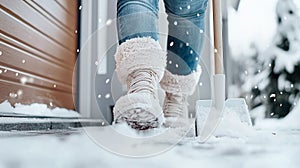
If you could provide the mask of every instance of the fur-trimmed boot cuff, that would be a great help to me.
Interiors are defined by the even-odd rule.
[[[128,76],[133,72],[140,69],[150,69],[157,74],[159,81],[162,79],[166,65],[166,52],[162,50],[161,46],[160,46],[159,42],[149,37],[145,37],[141,38],[136,38],[128,40],[119,46],[115,55],[116,67],[117,74],[119,79],[121,83],[126,84]]]
[[[196,86],[198,83],[200,76],[202,72],[201,68],[198,64],[197,71],[192,73],[188,75],[179,75],[173,74],[167,70],[166,70],[163,78],[160,83],[161,86],[166,92],[171,93],[180,93],[184,94],[191,95],[194,93]]]

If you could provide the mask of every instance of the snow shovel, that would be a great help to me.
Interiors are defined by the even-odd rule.
[[[221,4],[221,0],[212,0],[213,12],[213,17],[214,39],[214,67],[212,91],[212,100],[198,100],[196,104],[196,135],[201,142],[205,142],[213,134],[216,129],[222,118],[226,117],[225,109],[231,113],[235,113],[242,123],[252,126],[252,125],[247,105],[244,99],[240,98],[232,98],[225,100],[225,76],[223,66],[223,57],[222,34],[222,21]]]

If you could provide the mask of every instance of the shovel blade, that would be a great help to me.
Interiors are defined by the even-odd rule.
[[[244,99],[240,98],[231,98],[227,100],[226,99],[225,104],[223,110],[218,110],[215,106],[214,108],[214,104],[212,100],[198,100],[196,104],[196,134],[200,139],[201,142],[204,142],[209,139],[209,138],[214,132],[218,126],[224,116],[224,110],[225,108],[230,109],[230,112],[234,112],[239,118],[241,122],[247,124],[248,126],[252,126],[252,124],[249,112],[248,107]]]

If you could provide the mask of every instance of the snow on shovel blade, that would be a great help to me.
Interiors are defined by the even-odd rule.
[[[200,142],[204,142],[208,140],[213,134],[222,118],[223,112],[223,110],[218,110],[214,107],[213,102],[212,100],[198,100],[196,104],[196,125],[195,123],[196,131],[196,136],[200,138]]]
[[[229,108],[230,110],[235,112],[239,117],[241,122],[247,124],[248,126],[252,126],[252,124],[249,112],[248,107],[244,99],[240,98],[229,98],[231,99],[227,99],[225,103],[225,107]]]
[[[239,118],[241,123],[243,123],[249,126],[253,126],[252,125],[247,105],[244,99],[240,98],[231,98],[227,100],[226,99],[225,103],[223,110],[218,110],[214,107],[213,102],[212,100],[198,100],[196,104],[196,132],[200,142],[204,142],[206,141],[213,135],[219,124],[226,115],[224,111],[224,109],[231,109],[228,111],[235,113]]]

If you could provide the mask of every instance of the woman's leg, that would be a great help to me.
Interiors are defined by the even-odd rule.
[[[158,40],[158,24],[157,26],[158,18],[158,0],[118,0],[117,5],[117,24],[119,43],[120,44],[124,42],[129,39],[141,37],[150,37],[155,40]]]
[[[116,65],[116,69],[119,79],[123,84],[127,84],[128,89],[128,93],[117,100],[113,111],[114,113],[114,122],[116,123],[125,121],[133,128],[141,130],[158,127],[162,124],[163,118],[163,113],[159,103],[157,92],[159,83],[163,76],[166,64],[166,54],[162,49],[158,42],[157,24],[158,0],[118,0],[118,30],[119,42],[120,44],[115,55]]]
[[[202,50],[203,43],[205,35],[204,33],[205,29],[205,14],[208,0],[164,0],[169,23],[168,45],[167,64],[167,69],[161,82],[161,86],[167,92],[163,109],[166,120],[165,125],[173,127],[180,127],[185,125],[188,121],[188,110],[187,97],[193,93],[199,80],[201,72],[201,68],[198,64]]]
[[[168,45],[168,53],[167,57],[168,61],[167,68],[172,73],[180,75],[187,75],[196,70],[199,61],[205,35],[204,33],[205,29],[205,14],[207,6],[208,0],[164,0],[165,4],[166,11],[168,15],[169,28]]]

